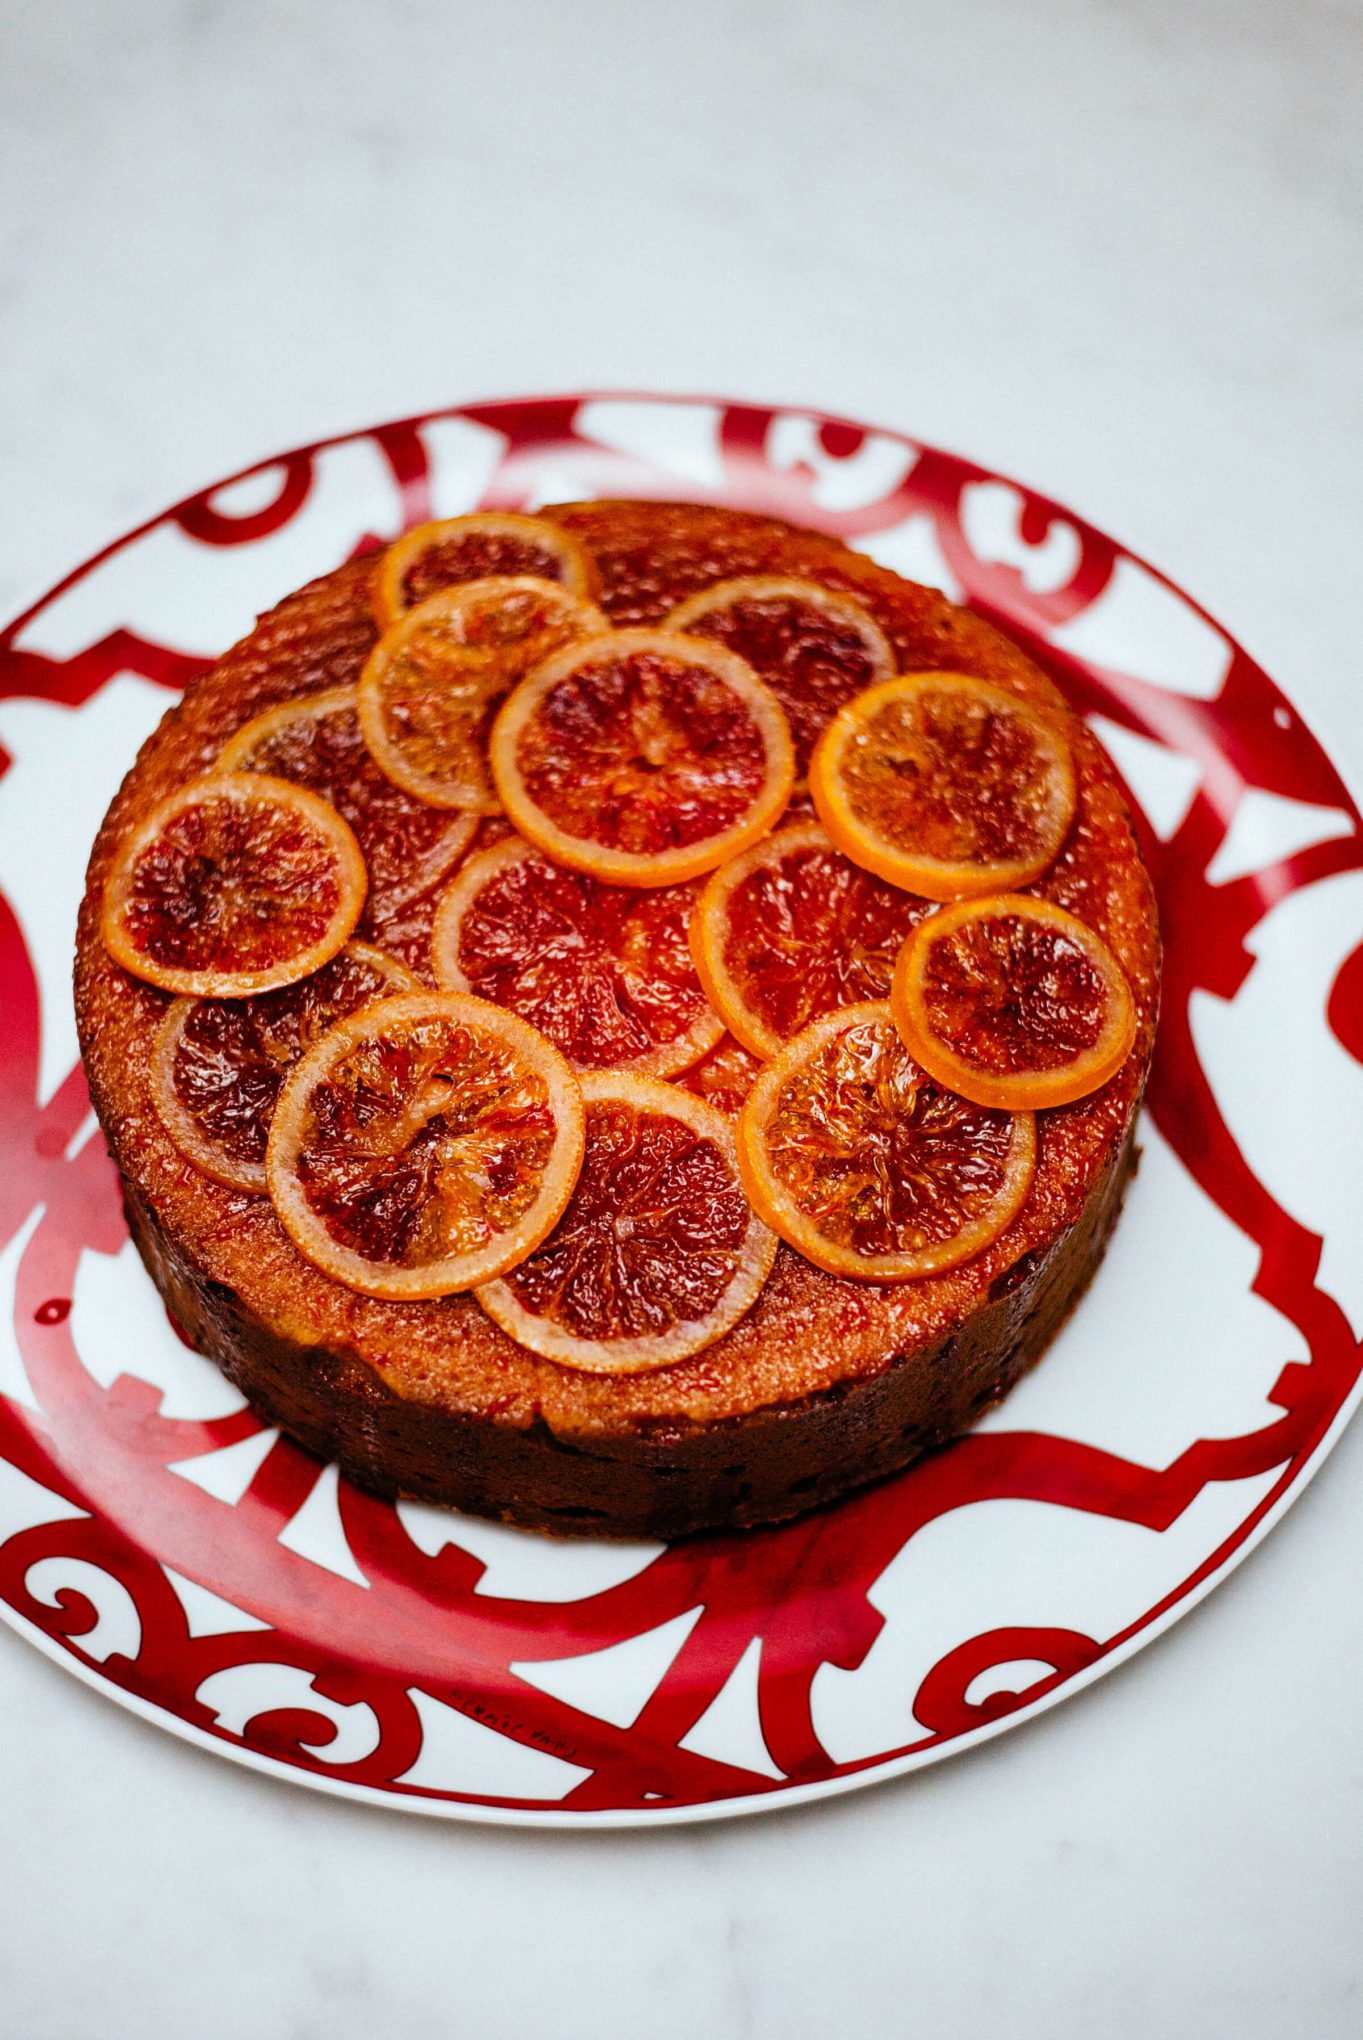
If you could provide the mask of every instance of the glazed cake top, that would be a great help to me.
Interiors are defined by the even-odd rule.
[[[709,1421],[785,1405],[935,1344],[1065,1235],[1121,1148],[1145,1083],[1158,995],[1158,938],[1151,887],[1106,755],[1044,674],[998,631],[934,592],[905,582],[833,540],[737,511],[664,504],[590,502],[541,513],[575,534],[597,563],[600,605],[615,626],[657,625],[681,599],[723,578],[756,574],[798,576],[858,595],[887,635],[902,671],[943,668],[985,680],[1064,719],[1078,786],[1075,819],[1057,859],[1028,890],[1073,912],[1106,941],[1124,968],[1140,1017],[1136,1047],[1116,1076],[1086,1099],[1038,1114],[1036,1175],[1025,1204],[1003,1234],[977,1258],[936,1277],[880,1286],[828,1275],[783,1245],[770,1278],[744,1319],[704,1352],[653,1373],[605,1378],[568,1371],[517,1346],[465,1294],[423,1302],[378,1301],[337,1283],[299,1255],[266,1198],[224,1188],[186,1162],[165,1133],[149,1092],[150,1047],[169,999],[121,970],[99,940],[99,906],[115,843],[164,795],[210,768],[233,731],[272,705],[355,682],[377,636],[370,603],[375,556],[350,563],[285,600],[173,707],[140,753],[95,842],[77,945],[77,1011],[92,1094],[122,1172],[151,1202],[168,1237],[203,1276],[235,1293],[250,1314],[294,1341],[361,1355],[397,1392],[522,1424],[539,1413],[557,1433],[610,1433],[632,1425]],[[419,965],[429,927],[418,913],[373,934]],[[485,841],[505,826],[484,824]]]

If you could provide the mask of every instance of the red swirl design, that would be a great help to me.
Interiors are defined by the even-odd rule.
[[[172,515],[187,535],[208,546],[232,546],[248,543],[279,531],[295,518],[308,498],[313,482],[312,452],[306,450],[286,456],[277,464],[281,470],[279,489],[273,500],[256,510],[241,514],[225,513],[213,499],[215,492],[208,492],[186,502]],[[252,475],[268,472],[268,468],[250,471]]]
[[[1112,542],[1045,499],[1021,491],[1020,542],[1037,547],[1060,519],[1077,535],[1077,563],[1064,586],[1038,595],[1014,567],[976,557],[966,536],[962,491],[994,476],[926,447],[880,500],[830,512],[812,464],[775,465],[768,455],[779,414],[747,403],[722,406],[716,444],[725,500],[858,537],[922,515],[969,599],[1050,669],[1079,705],[1196,760],[1201,786],[1171,841],[1143,835],[1159,889],[1167,950],[1164,1020],[1149,1104],[1157,1126],[1204,1191],[1260,1250],[1255,1289],[1301,1332],[1310,1360],[1286,1366],[1271,1395],[1277,1414],[1245,1436],[1193,1440],[1164,1467],[1148,1466],[1058,1436],[979,1432],[876,1490],[772,1531],[676,1544],[623,1583],[566,1603],[480,1596],[481,1562],[454,1543],[430,1557],[416,1547],[392,1507],[342,1483],[338,1507],[348,1546],[369,1588],[325,1572],[277,1541],[318,1482],[317,1463],[286,1440],[271,1446],[238,1504],[227,1506],[167,1469],[256,1434],[252,1414],[196,1421],[166,1415],[159,1392],[129,1372],[101,1388],[75,1350],[70,1303],[82,1254],[115,1254],[125,1238],[113,1172],[97,1135],[71,1150],[88,1106],[80,1069],[38,1104],[39,992],[18,920],[0,900],[0,1001],[7,1023],[0,1077],[0,1244],[43,1208],[19,1260],[14,1309],[19,1352],[41,1418],[20,1400],[0,1398],[0,1457],[82,1513],[21,1530],[0,1545],[0,1601],[77,1660],[101,1626],[85,1563],[131,1600],[142,1632],[134,1654],[101,1659],[102,1680],[206,1736],[307,1777],[409,1797],[597,1816],[780,1795],[937,1752],[1088,1677],[1220,1569],[1310,1463],[1357,1381],[1361,1354],[1339,1305],[1315,1284],[1321,1242],[1279,1206],[1236,1145],[1195,1048],[1189,1010],[1196,991],[1230,998],[1254,965],[1247,938],[1285,896],[1363,863],[1357,812],[1338,774],[1261,670],[1237,648],[1218,698],[1202,701],[1057,653],[1048,633],[1082,613],[1108,586],[1120,553]],[[1119,1633],[1099,1638],[1043,1625],[964,1633],[904,1698],[900,1743],[854,1763],[837,1763],[818,1739],[811,1694],[821,1667],[858,1668],[885,1625],[872,1593],[887,1567],[928,1524],[988,1499],[1029,1500],[1162,1532],[1211,1484],[1273,1472],[1273,1484],[1218,1550]],[[580,398],[474,406],[458,414],[501,435],[505,451],[483,500],[500,508],[533,505],[545,463],[597,493],[698,494],[641,456],[604,447],[579,428]],[[405,1780],[424,1747],[415,1689],[529,1749],[563,1756],[586,1775],[561,1801],[437,1793]],[[513,1667],[605,1649],[700,1609],[683,1644],[631,1727],[622,1729],[531,1686]],[[0,638],[0,697],[23,693],[78,707],[128,667],[173,689],[201,662],[117,628],[68,661],[17,648],[37,607]],[[1206,872],[1250,787],[1347,811],[1355,832],[1213,888]],[[759,1727],[782,1781],[681,1747],[757,1638]],[[280,492],[269,508],[233,520],[200,495],[169,514],[186,534],[209,547],[248,544],[305,511],[319,448],[285,457]],[[295,1667],[319,1702],[267,1707],[230,1731],[199,1693],[217,1672],[260,1665]],[[409,522],[431,514],[431,478],[418,418],[375,431]],[[1329,1002],[1328,1023],[1347,1051],[1363,1061],[1363,947],[1341,966]],[[166,1566],[267,1626],[194,1636]],[[811,422],[822,467],[861,459],[870,436],[862,426],[826,417]],[[1020,1659],[1051,1668],[1016,1691],[968,1697],[981,1676]],[[341,1763],[342,1733],[330,1710],[368,1708],[373,1748]],[[46,1559],[73,1567],[70,1587],[33,1592],[33,1568]]]

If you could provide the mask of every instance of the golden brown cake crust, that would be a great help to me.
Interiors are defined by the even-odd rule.
[[[410,1304],[377,1302],[339,1285],[298,1256],[266,1201],[215,1185],[182,1159],[162,1130],[148,1090],[148,1046],[167,1000],[114,965],[98,937],[99,901],[114,845],[160,795],[206,769],[235,727],[277,701],[353,682],[376,635],[367,604],[373,559],[351,563],[284,600],[169,712],[142,750],[97,835],[78,929],[76,1013],[93,1100],[124,1181],[135,1238],[180,1322],[267,1414],[380,1490],[416,1493],[537,1527],[657,1535],[786,1515],[899,1465],[972,1421],[1044,1346],[1091,1272],[1118,1204],[1153,1041],[1160,954],[1151,887],[1108,762],[1084,724],[1069,717],[1079,794],[1075,824],[1057,861],[1033,889],[1075,912],[1101,934],[1123,963],[1141,1016],[1137,1047],[1120,1073],[1092,1097],[1041,1116],[1033,1193],[1006,1232],[974,1262],[925,1281],[878,1287],[828,1276],[785,1248],[751,1312],[717,1344],[674,1367],[630,1378],[568,1373],[514,1345],[467,1296]],[[862,595],[889,636],[903,668],[951,667],[1063,709],[1053,685],[1013,644],[981,620],[823,537],[727,509],[602,502],[549,511],[592,549],[602,573],[603,605],[616,623],[655,622],[691,590],[731,573],[803,574]]]

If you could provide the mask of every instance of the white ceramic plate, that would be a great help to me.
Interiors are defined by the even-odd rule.
[[[648,396],[579,395],[469,406],[303,449],[206,490],[81,566],[0,637],[0,1299],[0,1614],[64,1665],[140,1713],[225,1756],[337,1793],[456,1818],[586,1825],[710,1817],[809,1799],[931,1762],[1024,1720],[1130,1655],[1203,1595],[1285,1511],[1355,1403],[1363,1306],[1363,849],[1358,812],[1338,773],[1284,696],[1220,627],[1166,579],[1078,518],[1006,479],[892,433],[794,410]],[[1099,1279],[1043,1363],[971,1437],[886,1485],[777,1530],[663,1546],[554,1543],[428,1507],[375,1501],[260,1424],[212,1367],[178,1342],[129,1242],[78,1064],[69,987],[71,933],[90,838],[129,760],[176,690],[293,586],[427,516],[605,494],[686,497],[769,511],[840,534],[898,571],[972,602],[1049,668],[1091,718],[1128,784],[1160,893],[1167,957],[1163,1018],[1138,1178]]]

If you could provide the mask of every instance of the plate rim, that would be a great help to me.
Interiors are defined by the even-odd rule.
[[[360,1784],[253,1750],[224,1732],[206,1730],[121,1685],[81,1652],[78,1639],[57,1640],[0,1598],[0,1623],[90,1690],[189,1746],[271,1779],[379,1810],[483,1826],[572,1831],[644,1831],[787,1811],[911,1775],[1032,1723],[1055,1707],[1086,1690],[1172,1629],[1248,1558],[1309,1487],[1363,1400],[1362,1372],[1300,1464],[1279,1466],[1275,1483],[1202,1566],[1164,1596],[1164,1602],[1079,1670],[1060,1677],[1037,1697],[959,1734],[934,1738],[892,1757],[857,1760],[826,1779],[772,1785],[764,1790],[723,1799],[643,1808],[565,1809],[542,1805],[518,1807],[418,1791],[399,1792]],[[1055,516],[1098,532],[1236,648],[1244,642],[1167,573],[1088,518],[1011,475],[895,426],[872,424],[817,404],[608,385],[574,391],[548,390],[468,399],[326,434],[260,457],[172,502],[102,545],[0,622],[0,644],[11,640],[35,615],[101,564],[208,494],[216,494],[269,468],[387,430],[414,429],[441,418],[531,405],[633,402],[672,406],[750,407],[877,434],[942,453],[981,476],[1010,486]],[[1320,734],[1288,685],[1268,675],[1308,735],[1326,757],[1355,805],[1363,804],[1363,787],[1355,787],[1348,762]]]
[[[1278,1492],[1258,1505],[1258,1514],[1219,1564],[1208,1568],[1193,1587],[1176,1589],[1168,1607],[1134,1626],[1124,1639],[1032,1701],[975,1728],[888,1759],[870,1759],[833,1777],[727,1799],[649,1808],[584,1810],[500,1806],[435,1794],[393,1793],[287,1763],[193,1724],[102,1676],[99,1667],[49,1636],[1,1600],[0,1621],[60,1669],[74,1675],[87,1688],[189,1746],[269,1778],[381,1811],[485,1826],[570,1831],[649,1830],[784,1812],[909,1776],[956,1756],[965,1755],[1010,1730],[1028,1728],[1045,1713],[1083,1692],[1172,1629],[1247,1559],[1310,1485],[1363,1400],[1362,1374],[1310,1455],[1295,1473],[1284,1473]]]

